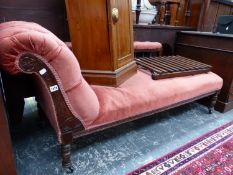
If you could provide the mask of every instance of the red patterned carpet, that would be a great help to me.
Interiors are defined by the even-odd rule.
[[[193,141],[162,157],[150,163],[145,165],[130,173],[127,175],[139,175],[137,174],[146,175],[165,175],[163,174],[187,175],[233,175],[233,121],[206,134]]]

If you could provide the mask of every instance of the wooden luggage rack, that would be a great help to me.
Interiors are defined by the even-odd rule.
[[[145,57],[135,58],[136,62],[140,69],[141,68],[150,71],[152,75],[152,79],[154,80],[168,78],[184,76],[197,74],[209,72],[212,66],[203,63],[190,59],[178,55],[176,56],[171,56],[155,57],[151,57],[149,58]]]

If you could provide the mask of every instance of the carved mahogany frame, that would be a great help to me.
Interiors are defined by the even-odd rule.
[[[29,74],[35,74],[41,78],[46,86],[47,89],[50,93],[53,103],[57,119],[57,123],[61,133],[60,134],[60,138],[58,138],[61,144],[62,162],[63,167],[67,168],[70,172],[72,171],[70,167],[71,167],[70,154],[70,146],[73,140],[73,130],[79,131],[84,130],[84,126],[82,124],[71,112],[68,107],[66,103],[63,95],[60,90],[61,88],[57,80],[50,67],[42,60],[44,59],[39,56],[31,53],[23,53],[19,58],[18,65],[19,67],[24,73]],[[57,91],[53,92],[50,92],[50,87],[56,86],[56,85],[59,87]],[[41,75],[40,71],[44,69],[45,70],[47,71],[42,75]]]
[[[72,173],[73,171],[70,158],[71,148],[71,144],[74,139],[97,132],[119,125],[128,122],[132,121],[164,111],[172,108],[177,107],[190,102],[206,97],[210,97],[210,102],[208,106],[209,113],[212,113],[219,91],[215,91],[183,101],[179,102],[175,104],[151,111],[138,115],[129,117],[129,118],[114,122],[110,124],[106,124],[95,128],[85,130],[81,122],[74,116],[70,110],[67,105],[64,97],[60,89],[61,89],[60,85],[52,71],[50,66],[43,61],[44,59],[38,55],[31,53],[23,53],[18,60],[18,65],[22,72],[28,74],[35,74],[41,78],[49,91],[53,102],[58,124],[61,134],[59,140],[61,144],[62,162],[63,167],[67,170],[68,173]],[[50,87],[55,85],[59,85],[59,89],[54,92],[50,92]],[[46,69],[46,74],[45,72],[42,76],[40,72],[42,69]]]

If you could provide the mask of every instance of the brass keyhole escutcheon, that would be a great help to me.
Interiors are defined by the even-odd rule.
[[[113,8],[112,11],[112,19],[115,24],[119,19],[119,10],[117,8]]]

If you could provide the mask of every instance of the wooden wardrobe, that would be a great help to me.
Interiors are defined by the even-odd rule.
[[[131,76],[136,73],[136,66],[135,61],[133,61],[134,54],[133,49],[133,25],[131,13],[131,0],[66,0],[66,4],[68,19],[73,51],[78,59],[84,77],[88,82],[92,84],[116,86],[119,85]]]

